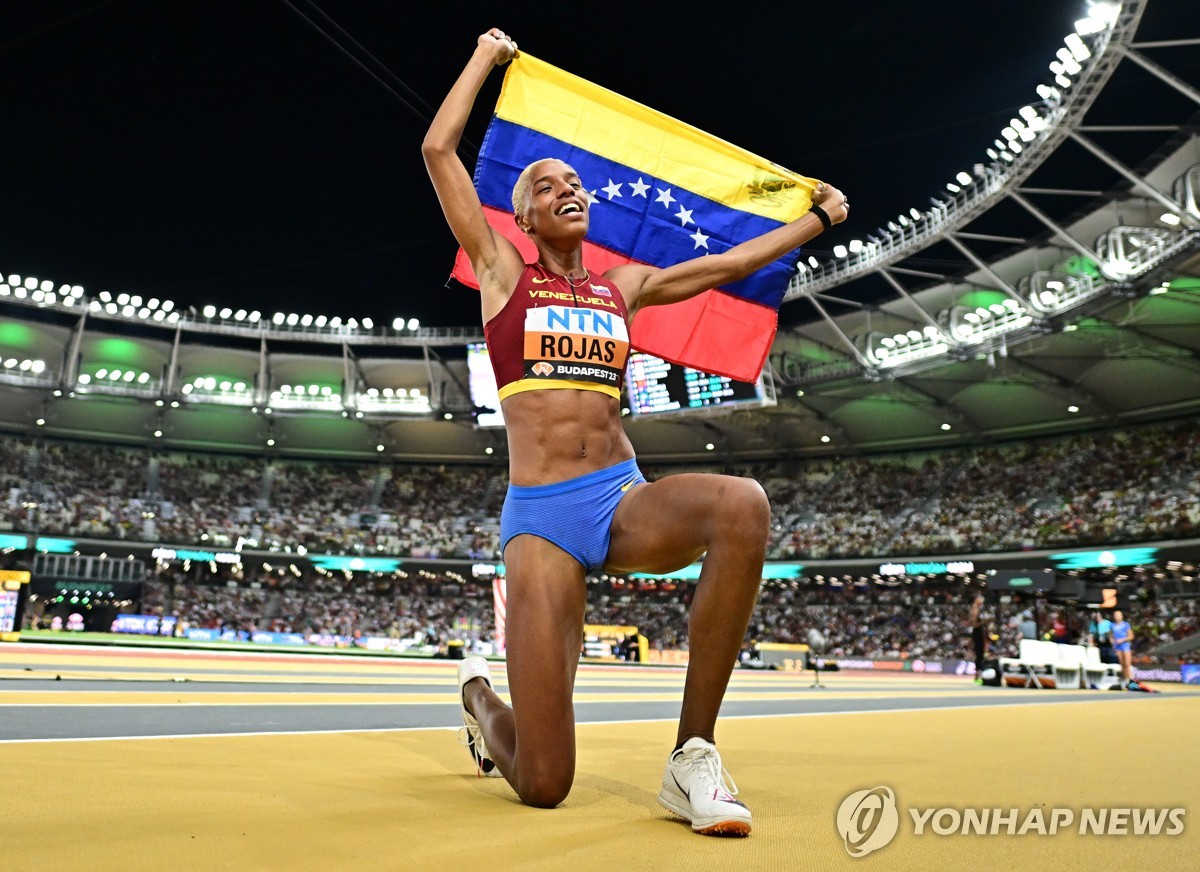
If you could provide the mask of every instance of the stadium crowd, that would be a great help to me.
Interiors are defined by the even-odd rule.
[[[0,529],[34,534],[292,552],[498,559],[499,514],[507,483],[503,468],[355,464],[154,451],[147,449],[12,438],[0,441]],[[771,498],[774,523],[768,558],[827,558],[972,553],[1193,537],[1200,531],[1200,427],[1191,419],[1164,425],[1078,434],[1009,444],[897,455],[830,458],[716,469],[759,479]],[[651,480],[679,470],[646,466]]]
[[[446,576],[338,574],[294,566],[288,555],[328,553],[498,560],[498,518],[507,482],[502,467],[342,463],[175,452],[85,443],[8,438],[0,442],[0,532],[277,553],[277,565],[204,575],[205,570],[162,563],[142,586],[142,610],[179,617],[179,626],[400,639],[437,647],[454,638],[490,641],[495,631],[489,586]],[[769,559],[796,559],[974,553],[1144,541],[1200,536],[1200,430],[1193,419],[1165,424],[934,452],[816,459],[720,469],[760,480],[771,498],[774,519]],[[850,657],[970,658],[970,639],[965,627],[973,586],[954,583],[868,584],[765,583],[745,641],[803,642],[809,629],[821,629],[833,654]],[[686,614],[692,588],[686,582],[632,591],[604,577],[590,580],[588,623],[638,626],[658,649],[686,649]],[[1134,628],[1136,652],[1198,632],[1196,601],[1157,598],[1153,581],[1145,579],[1142,598],[1126,613]],[[1017,608],[992,603],[993,653],[1014,654],[1023,628]],[[682,470],[646,467],[650,479]]]

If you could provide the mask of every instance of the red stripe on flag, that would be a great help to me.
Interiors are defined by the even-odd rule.
[[[773,308],[716,290],[710,290],[688,300],[665,306],[646,307],[638,312],[631,327],[631,344],[636,348],[675,363],[745,382],[755,382],[761,372],[776,334],[779,313]]]
[[[776,334],[778,311],[770,307],[716,290],[710,290],[683,302],[639,310],[631,327],[631,344],[637,349],[680,365],[745,382],[754,382],[760,374]],[[510,212],[484,206],[484,214],[492,228],[514,243],[527,263],[537,262],[538,252],[532,241],[518,229]],[[615,266],[631,263],[632,259],[584,240],[583,258],[586,268],[599,275]],[[477,290],[479,285],[465,252],[459,247],[450,277]]]

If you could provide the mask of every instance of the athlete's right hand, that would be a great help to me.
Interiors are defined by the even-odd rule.
[[[492,58],[495,65],[500,66],[512,60],[517,54],[517,45],[514,40],[498,28],[491,28],[478,37],[477,44],[492,51]]]

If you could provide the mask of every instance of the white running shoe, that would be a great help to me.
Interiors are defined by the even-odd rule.
[[[466,658],[459,663],[457,671],[460,704],[464,726],[458,730],[458,739],[461,744],[467,747],[477,767],[477,774],[485,775],[489,777],[503,777],[488,753],[477,719],[469,712],[463,699],[463,689],[466,683],[475,678],[482,678],[491,688],[490,670],[487,662],[483,657],[473,656]]]
[[[693,831],[704,835],[745,836],[750,835],[752,818],[750,811],[743,803],[734,798],[738,791],[732,779],[722,765],[720,756],[713,744],[701,738],[693,737],[669,757],[658,802],[672,812],[690,821]]]

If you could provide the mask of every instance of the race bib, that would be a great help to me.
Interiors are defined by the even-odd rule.
[[[629,342],[627,325],[619,313],[564,306],[544,306],[526,310],[524,339],[524,369],[526,378],[595,382],[615,387],[619,385],[628,354]]]

